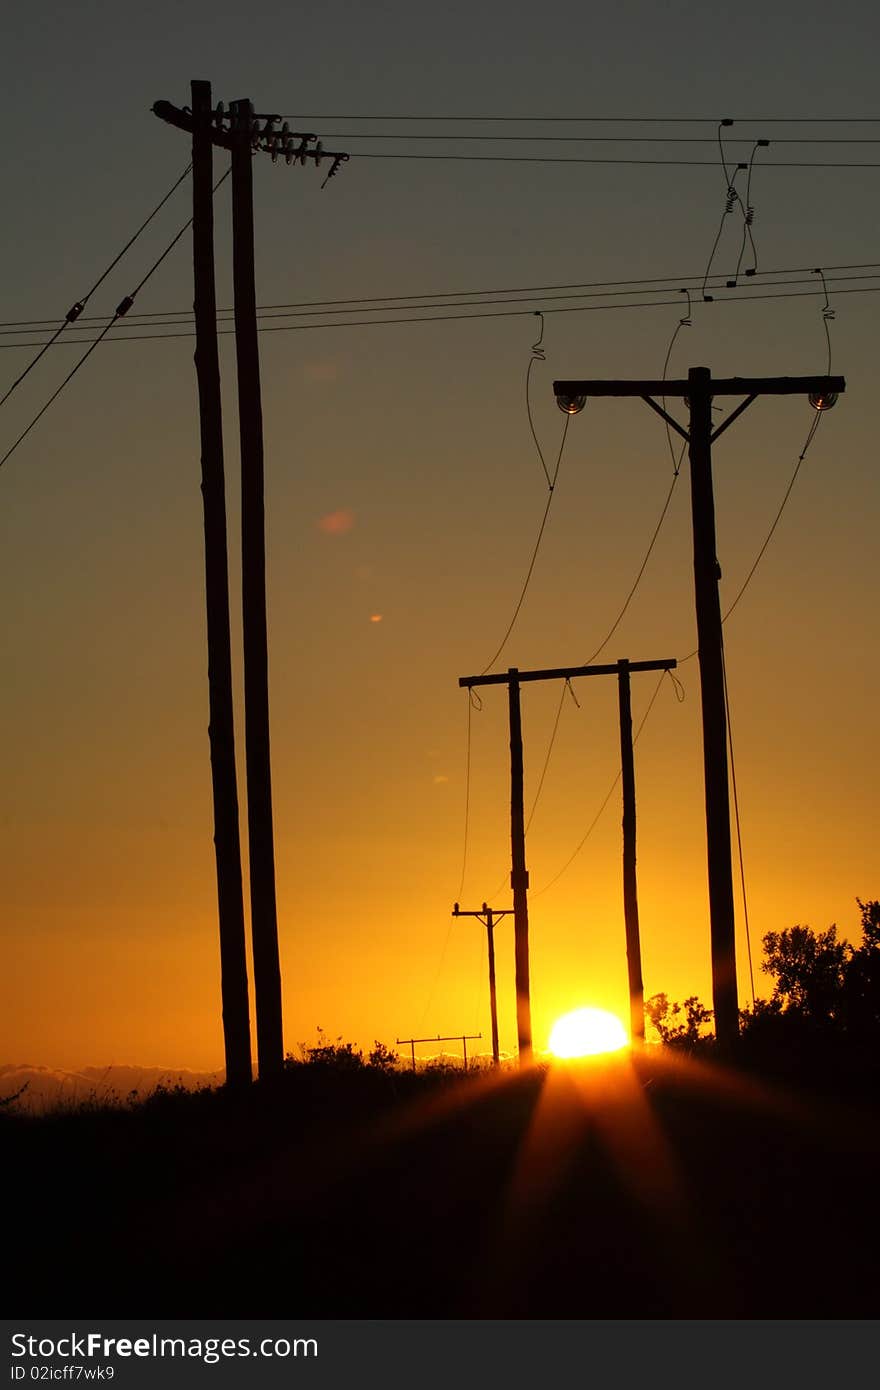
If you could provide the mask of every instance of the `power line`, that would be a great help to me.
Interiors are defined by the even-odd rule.
[[[581,156],[471,154],[445,153],[441,154],[367,151],[356,151],[351,154],[352,161],[367,159],[470,162],[497,162],[624,166],[717,167],[715,160],[644,158],[617,158]],[[880,168],[880,162],[858,161],[774,161],[768,168],[775,169],[857,169]]]
[[[632,291],[621,288],[619,294],[634,293],[647,286],[654,285],[669,288],[689,281],[698,286],[703,280],[703,273],[691,273],[621,280],[602,280],[594,282],[571,282],[444,291],[425,291],[419,294],[399,295],[379,295],[323,300],[312,300],[265,304],[257,307],[263,315],[273,310],[322,309],[338,306],[385,305],[430,299],[444,300],[493,296],[559,291],[604,290],[610,287],[635,287]],[[755,283],[761,285],[774,284],[770,276],[816,275],[813,266],[795,266],[755,272]],[[131,316],[130,322],[184,317],[193,318],[191,309],[146,311]],[[880,262],[827,265],[823,269],[829,274],[844,271],[880,271]],[[56,320],[33,319],[0,322],[1,329],[26,329],[32,324],[35,329],[50,327]],[[718,288],[736,272],[717,272],[712,278],[720,283],[711,287]],[[108,315],[81,316],[80,323],[102,323]],[[854,276],[836,276],[840,279],[873,279],[877,276],[861,274]],[[217,309],[218,317],[228,317],[234,313],[232,307]],[[809,279],[801,281],[781,280],[780,284],[810,283]]]
[[[821,421],[823,412],[817,411],[779,507],[766,537],[747,575],[733,601],[724,613],[722,622],[726,622],[741,600],[774,534],[796,481],[803,462]]]
[[[583,123],[626,124],[716,124],[719,118],[715,115],[702,117],[690,116],[603,116],[467,115],[454,114],[450,115],[423,114],[407,115],[335,115],[323,116],[310,114],[308,121],[395,121],[406,120],[429,121],[459,121],[473,123],[558,123],[579,124]],[[774,124],[880,124],[880,117],[847,116],[843,117],[779,117],[737,116],[735,122],[741,124],[751,123]],[[306,118],[300,115],[287,119],[301,121]]]
[[[643,576],[670,505],[678,478],[686,444],[682,446],[677,461],[672,444],[670,428],[667,422],[666,432],[673,464],[673,478],[643,559],[634,581],[615,620],[604,639],[584,664],[591,665],[605,648],[625,615]],[[556,739],[566,690],[564,684],[542,770],[527,822],[526,831],[531,825],[543,787]],[[664,361],[662,376],[666,377],[673,348],[682,327],[690,326],[690,296],[688,293],[688,312],[678,322],[671,336]],[[571,684],[567,682],[567,687],[577,704]]]
[[[509,624],[499,646],[480,674],[485,675],[495,663],[506,645],[517,620],[529,587],[554,496],[571,417],[567,415],[565,421],[558,454],[552,480],[549,484],[548,498],[521,591]]]
[[[190,172],[192,166],[190,162],[180,176],[94,283],[85,295],[73,304],[51,338],[43,345],[38,353],[0,399],[0,407],[4,404],[18,386],[41,359],[44,354],[57,340],[68,325],[75,323],[80,317],[87,302],[166,203]],[[109,331],[118,316],[116,315],[105,331]]]
[[[622,769],[619,769],[608,791],[587,830],[575,849],[554,877],[532,894],[533,898],[539,896],[550,889],[563,875],[583,848],[609,802],[622,775]],[[669,673],[664,671],[660,677],[640,723],[633,737],[633,745],[636,743],[645,725],[657,698],[664,679]]]
[[[538,143],[715,144],[717,139],[712,136],[642,136],[576,135],[541,135],[521,134],[513,135],[406,132],[402,133],[364,132],[336,132],[327,134],[325,138],[343,139],[414,140],[420,141],[439,140],[493,143],[497,142]],[[839,136],[835,137],[774,137],[773,145],[786,144],[879,144],[880,137],[861,137]],[[753,144],[753,136],[738,136],[726,136],[727,144]]]
[[[423,302],[403,305],[399,311],[414,312],[421,310],[464,308],[477,308],[535,301],[535,294],[494,292],[500,297],[475,299],[451,300],[442,296],[442,302],[430,302],[430,296],[422,297]],[[352,312],[351,308],[318,308],[313,306],[271,306],[257,313],[258,319],[332,317]],[[543,294],[540,301],[545,304],[560,300],[625,298],[641,292],[638,288],[598,291],[574,289],[568,292]],[[153,322],[134,325],[143,328],[186,327],[192,317],[190,311],[169,311],[176,316],[163,319],[150,315]],[[791,286],[814,283],[812,276],[804,279],[764,280],[759,282],[762,287]],[[863,281],[880,279],[879,274],[859,274],[837,277],[836,285],[851,280]],[[365,301],[361,313],[387,313],[390,305],[378,302],[375,308],[369,307],[370,301]],[[0,336],[12,336],[20,330],[13,328],[0,329]],[[218,311],[218,320],[222,322],[231,317],[231,311]],[[643,291],[654,294],[668,293],[669,285],[654,290],[648,289]],[[734,280],[711,288],[737,288]],[[478,292],[485,296],[492,295],[491,291]],[[707,287],[704,280],[701,291]]]
[[[380,318],[353,320],[338,322],[259,326],[260,333],[276,333],[318,330],[331,331],[335,329],[441,322],[456,322],[481,319],[498,319],[532,314],[535,310],[516,309],[491,312],[449,314],[440,313],[402,318]],[[546,314],[563,314],[651,308],[667,308],[675,305],[675,300],[653,300],[626,303],[569,306],[542,310]],[[716,304],[741,304],[765,300],[780,300],[816,296],[821,290],[781,293],[714,296],[712,302]],[[177,339],[191,339],[195,334],[190,331],[165,333],[145,333],[127,334],[107,339],[111,343],[143,341],[165,341]],[[880,285],[836,290],[837,295],[852,294],[866,294],[880,292]],[[0,343],[0,351],[35,346],[29,342]],[[234,329],[219,329],[218,336],[231,336]],[[89,340],[79,339],[75,345],[80,345]]]
[[[0,469],[3,466],[58,397],[84,364],[95,348],[120,318],[124,316],[132,306],[137,295],[181,238],[192,223],[191,217],[175,236],[128,296],[124,297],[116,309],[112,319],[98,337],[92,340],[86,351],[54,392],[44,404],[0,460]],[[214,193],[229,175],[232,170],[227,170],[214,186]]]

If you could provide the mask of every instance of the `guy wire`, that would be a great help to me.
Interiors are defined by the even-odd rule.
[[[112,318],[98,336],[91,341],[85,352],[55,391],[44,404],[0,460],[0,469],[27,436],[83,365],[87,359],[117,321],[125,315],[132,306],[137,295],[193,222],[191,216],[129,295],[124,298],[117,307]],[[214,186],[214,193],[231,173],[229,168]]]
[[[76,301],[54,333],[0,399],[1,407],[47,351],[56,341],[69,324],[76,322],[91,297],[153,219],[187,176],[192,167],[191,161],[181,175],[95,282],[86,294]],[[116,323],[116,317],[107,326],[105,333]],[[101,341],[103,333],[94,343]]]
[[[723,684],[732,788],[733,796],[744,920],[751,994],[753,1008],[755,1004],[755,993],[748,904],[746,886],[739,805],[733,740],[724,645],[722,636],[721,651]]]

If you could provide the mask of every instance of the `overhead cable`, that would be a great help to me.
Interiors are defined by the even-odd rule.
[[[123,318],[133,304],[137,295],[155,272],[192,223],[191,217],[175,236],[132,291],[120,301],[111,320],[98,337],[92,340],[86,351],[54,392],[44,404],[0,460],[0,469],[4,465],[73,378],[97,346],[119,319]],[[214,193],[229,175],[232,169],[228,169],[214,185]]]
[[[593,282],[573,282],[444,291],[425,291],[419,294],[401,295],[379,295],[321,300],[311,300],[258,305],[258,312],[264,315],[271,311],[331,309],[336,306],[350,307],[376,304],[378,313],[385,306],[423,300],[479,299],[485,303],[487,297],[521,294],[548,294],[555,291],[597,291],[617,287],[615,294],[624,295],[655,285],[667,289],[688,281],[698,286],[704,276],[701,272],[696,274],[680,274],[624,280],[605,280]],[[808,283],[808,280],[772,280],[770,276],[816,275],[813,266],[795,266],[756,272],[755,285],[791,284]],[[192,319],[192,309],[145,311],[130,316],[129,322],[176,318]],[[55,320],[34,319],[26,320],[0,321],[0,329],[35,329],[51,327]],[[828,274],[845,271],[880,271],[880,262],[825,265]],[[108,315],[81,316],[80,323],[103,323]],[[869,279],[878,277],[872,275],[840,276],[835,274],[834,279]],[[218,317],[230,317],[234,312],[232,307],[217,309]],[[730,273],[715,272],[719,281],[729,279]]]
[[[316,323],[259,326],[258,331],[262,333],[300,332],[317,330],[328,331],[347,328],[495,319],[529,315],[535,311],[526,309],[515,309],[489,312],[447,314],[439,313],[406,317],[364,319]],[[675,305],[675,300],[652,300],[623,303],[579,305],[543,309],[544,315],[594,312],[607,312],[619,310],[668,308]],[[730,295],[712,298],[715,304],[743,304],[765,300],[780,300],[814,296],[820,291],[797,291],[765,294]],[[184,330],[177,332],[127,334],[106,339],[112,343],[193,339],[195,333]],[[836,294],[868,294],[880,291],[878,285],[846,289],[836,289]],[[25,347],[33,347],[33,343],[0,343],[0,351]],[[218,329],[218,336],[232,336],[235,329]],[[79,345],[89,340],[79,339]]]
[[[0,400],[1,407],[17,387],[37,364],[49,347],[53,345],[68,326],[80,318],[83,310],[91,297],[158,213],[187,176],[192,166],[190,162],[184,171],[86,293],[72,305],[54,333],[24,370],[10,386]],[[114,325],[110,323],[106,331]]]

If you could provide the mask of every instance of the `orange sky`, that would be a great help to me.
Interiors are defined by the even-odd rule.
[[[513,613],[547,494],[524,412],[523,383],[537,321],[525,318],[263,335],[272,738],[280,935],[287,1049],[337,1035],[360,1045],[429,1033],[489,1032],[484,933],[475,920],[451,921],[462,873],[467,702],[456,681],[485,667]],[[212,1068],[222,1060],[208,744],[201,503],[192,343],[188,340],[102,347],[0,475],[5,644],[2,899],[5,968],[0,979],[0,1060],[67,1066],[117,1062]],[[856,898],[879,893],[873,789],[877,755],[875,319],[872,295],[834,298],[833,368],[847,377],[847,394],[822,423],[770,548],[725,632],[755,967],[763,933],[799,922],[857,930]],[[317,182],[262,162],[256,174],[260,301],[701,273],[723,201],[718,169],[561,174],[555,169],[354,163],[318,199]],[[584,663],[606,635],[637,573],[672,475],[662,424],[638,401],[595,400],[571,424],[548,528],[525,605],[499,665],[526,668]],[[528,842],[535,1043],[541,1049],[558,1014],[589,1003],[627,1011],[617,792],[572,866],[544,893],[591,823],[618,770],[616,683],[583,679],[567,704]],[[666,680],[636,749],[640,893],[645,989],[711,1001],[698,676],[695,660],[682,666],[683,704]],[[110,193],[96,180],[60,266],[27,241],[65,191],[66,169],[47,169],[38,192],[13,198],[20,259],[7,315],[52,316],[123,240],[183,165],[186,141],[151,118],[146,97],[188,100],[187,74],[156,61],[124,113],[151,162]],[[769,529],[811,422],[805,400],[763,398],[716,445],[714,461],[723,605],[734,597]],[[762,266],[794,267],[870,261],[877,183],[833,172],[820,203],[807,175],[780,170],[755,182]],[[679,333],[669,373],[707,364],[718,375],[795,375],[825,370],[821,297],[746,305],[694,304],[693,326]],[[531,386],[537,432],[554,458],[564,421],[551,399],[553,377],[657,377],[683,305],[656,309],[550,316]],[[602,659],[684,657],[695,647],[688,479],[684,471],[642,585]],[[461,906],[509,905],[507,706],[503,688],[487,690],[472,722],[469,836]],[[556,711],[558,686],[523,690],[527,809],[532,804]],[[236,676],[240,680],[234,353],[223,339]],[[240,71],[215,48],[215,94],[263,90],[285,110],[282,72],[259,67],[256,47]],[[4,424],[10,443],[75,359],[57,354],[10,401]],[[186,307],[191,298],[186,240],[139,308]],[[514,1047],[512,925],[497,927],[502,1048]],[[776,90],[771,45],[748,106],[793,109],[804,96]],[[356,89],[356,109],[413,109],[414,95],[393,87]],[[228,303],[228,202],[218,195],[220,303]],[[481,110],[522,108],[519,92],[497,76],[480,103]],[[157,253],[188,212],[185,193],[156,232]],[[316,81],[307,96],[318,109],[346,109],[344,84],[327,97]],[[640,720],[657,678],[633,677],[634,718]],[[448,107],[442,55],[424,110]],[[562,101],[544,68],[534,105],[548,111]],[[738,905],[741,1000],[750,997],[742,916]],[[509,54],[530,74],[524,31],[513,27]],[[603,79],[605,102],[620,111],[636,103]],[[110,287],[117,299],[140,275],[133,264]],[[0,364],[10,379],[29,359],[16,350]],[[687,107],[713,106],[706,77]]]

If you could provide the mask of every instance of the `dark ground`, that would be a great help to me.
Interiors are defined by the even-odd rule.
[[[791,1077],[773,1083],[651,1051],[637,1060],[462,1078],[295,1064],[274,1093],[258,1086],[242,1099],[216,1092],[160,1095],[132,1109],[88,1110],[39,1118],[0,1113],[0,1141],[6,1171],[4,1229],[10,1315],[47,1317],[582,1318],[874,1318],[879,1311],[880,1108],[862,1085],[835,1086],[833,1076],[812,1096]]]

